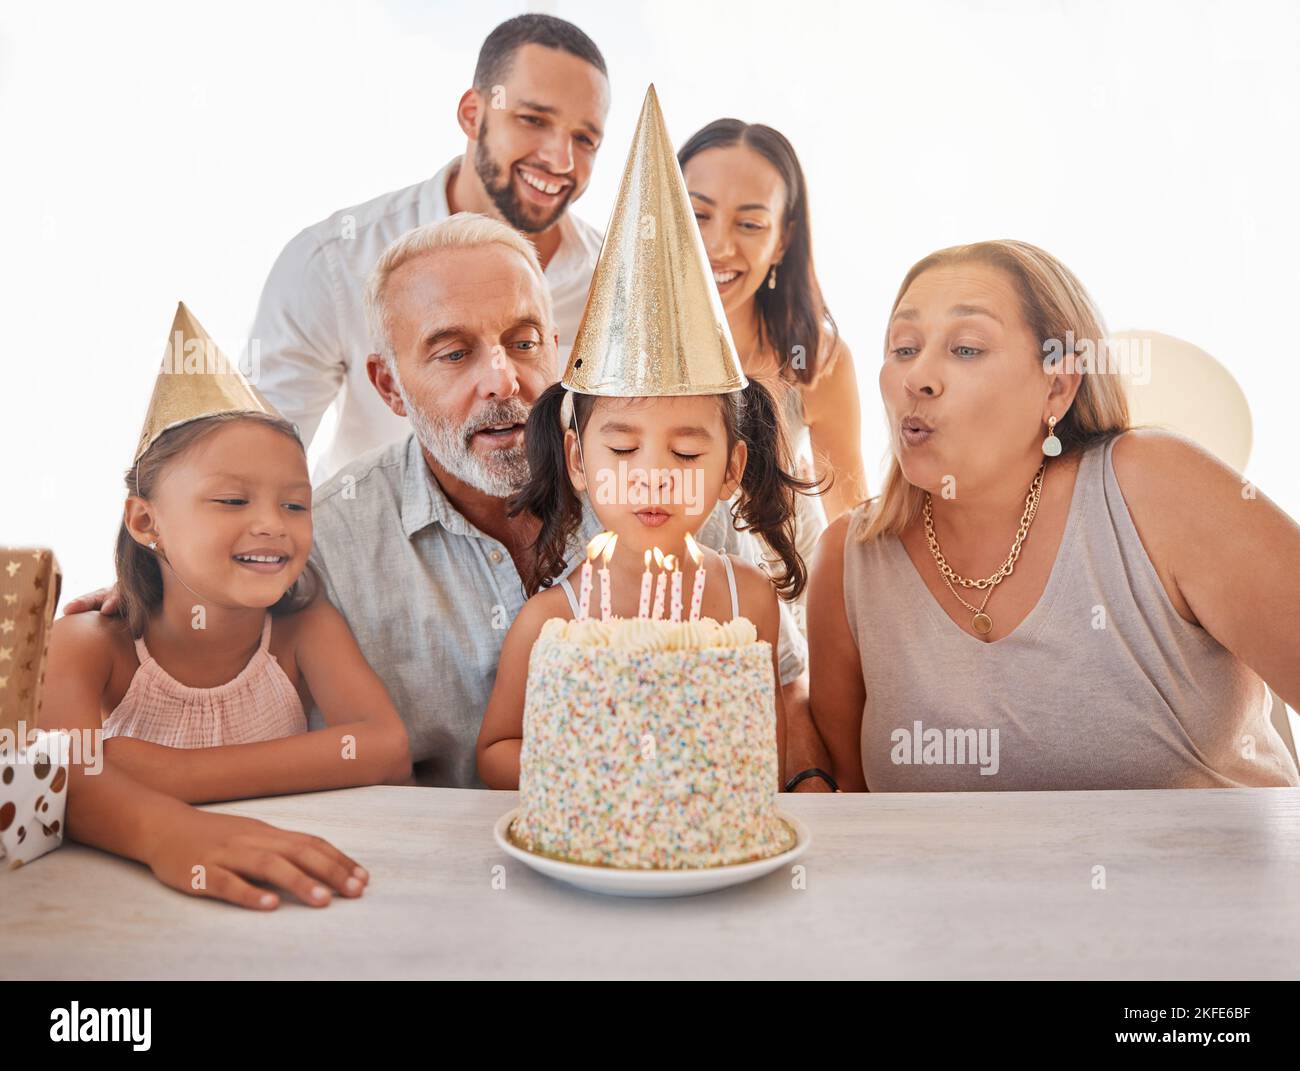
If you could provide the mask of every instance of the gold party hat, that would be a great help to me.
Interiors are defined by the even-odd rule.
[[[588,299],[562,381],[573,392],[616,397],[710,395],[742,390],[747,384],[724,313],[686,188],[660,109],[653,84],[647,91],[615,204],[594,273]]]
[[[137,461],[165,430],[199,418],[224,412],[260,412],[275,416],[279,415],[245,378],[235,363],[228,360],[182,301],[178,306],[133,463]]]

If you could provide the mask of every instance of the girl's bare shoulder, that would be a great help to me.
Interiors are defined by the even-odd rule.
[[[538,632],[546,620],[554,617],[571,618],[572,614],[565,594],[558,584],[551,587],[543,589],[527,600],[516,619],[524,627],[533,628]]]
[[[62,616],[54,621],[50,636],[51,648],[78,659],[92,661],[110,658],[122,653],[133,654],[134,642],[126,619],[115,615],[109,616],[95,610]]]
[[[762,585],[771,585],[767,575],[755,564],[735,554],[728,555],[736,580],[738,592],[743,594],[747,591],[754,591]],[[720,569],[724,567],[719,554],[715,566]],[[714,564],[706,559],[706,567]],[[688,567],[687,574],[691,572]]]
[[[732,554],[730,558],[736,581],[738,599],[743,612],[757,624],[765,617],[775,617],[779,615],[777,593],[768,575],[758,566]]]
[[[134,647],[134,639],[125,618],[89,611],[57,618],[50,632],[49,674],[76,674],[103,686],[107,695],[123,692],[139,664]]]
[[[272,613],[271,648],[275,649],[278,644],[288,644],[314,632],[334,626],[343,618],[322,590],[306,606],[288,613]]]
[[[292,681],[298,682],[298,668],[304,651],[311,650],[327,653],[346,649],[355,639],[346,620],[321,589],[306,606],[289,613],[273,613],[271,632],[268,649]]]

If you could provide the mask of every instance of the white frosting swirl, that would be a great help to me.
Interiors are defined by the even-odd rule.
[[[660,650],[667,646],[667,635],[661,627],[663,623],[646,619],[634,618],[612,622],[608,643],[610,647],[619,649]]]
[[[757,642],[757,630],[748,618],[738,617],[722,625],[710,618],[677,622],[637,618],[614,618],[608,621],[552,618],[544,622],[537,643],[570,643],[588,647],[607,647],[623,650],[682,650],[743,647]]]
[[[565,638],[567,622],[561,618],[550,618],[545,621],[536,642],[540,644],[561,641]]]
[[[723,647],[739,647],[755,643],[757,639],[757,632],[756,627],[749,619],[742,617],[737,617],[720,627],[716,645]]]

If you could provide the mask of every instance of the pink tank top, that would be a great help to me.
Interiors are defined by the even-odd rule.
[[[127,736],[174,748],[204,748],[269,740],[306,732],[307,722],[298,694],[269,648],[272,618],[266,614],[259,647],[242,671],[234,679],[210,689],[186,686],[168,675],[149,653],[141,637],[134,640],[139,664],[123,699],[103,724],[104,737]]]

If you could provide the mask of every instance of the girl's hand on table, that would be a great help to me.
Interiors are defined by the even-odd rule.
[[[331,902],[330,888],[345,896],[359,898],[370,877],[362,867],[322,838],[285,830],[254,819],[191,810],[165,825],[146,861],[157,878],[170,887],[195,896],[225,900],[253,910],[272,910],[280,904],[280,895],[251,883],[256,881],[274,885],[297,896],[305,905],[323,907]]]

